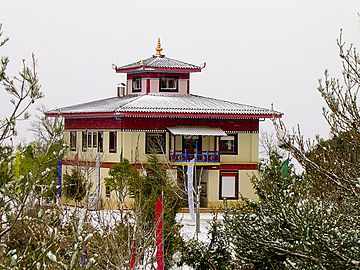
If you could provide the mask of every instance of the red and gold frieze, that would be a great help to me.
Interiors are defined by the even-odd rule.
[[[65,129],[71,130],[76,129],[84,130],[87,129],[106,129],[135,130],[166,130],[167,127],[182,126],[204,126],[220,128],[226,131],[239,131],[258,132],[259,128],[259,119],[213,119],[191,118],[147,118],[143,117],[127,118],[129,117],[121,118],[110,117],[108,118],[65,118]]]

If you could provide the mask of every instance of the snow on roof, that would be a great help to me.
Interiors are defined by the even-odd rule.
[[[247,105],[218,99],[190,94],[190,95],[151,93],[150,94],[132,95],[121,97],[116,97],[60,108],[46,112],[49,114],[70,114],[93,113],[110,113],[119,114],[128,112],[157,113],[191,113],[198,114],[202,113],[209,114],[225,114],[248,115],[273,115],[278,117],[282,115],[282,113],[264,108]]]
[[[124,66],[118,67],[117,66],[115,71],[120,72],[123,70],[135,69],[140,68],[159,68],[180,69],[188,69],[201,70],[201,67],[191,64],[180,61],[163,56],[159,57],[160,56],[152,56],[152,57],[132,63]]]

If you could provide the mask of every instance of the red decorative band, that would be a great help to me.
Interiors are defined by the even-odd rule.
[[[179,79],[189,79],[190,77],[189,73],[178,73],[154,72],[146,72],[142,73],[139,73],[127,74],[127,80],[131,79],[135,77],[148,78],[153,78],[168,77],[175,77]]]
[[[203,168],[210,170],[233,170],[231,171],[240,170],[258,170],[258,165],[256,164],[219,164],[221,165],[210,166],[206,166]],[[96,163],[91,161],[69,160],[63,160],[61,164],[71,166],[88,167],[95,167]],[[115,164],[117,164],[117,162],[102,162],[100,165],[101,168],[110,168]],[[134,163],[131,165],[135,168],[142,168],[142,167],[147,164]],[[172,165],[172,167],[176,167],[176,165]],[[166,163],[162,165],[166,166]]]
[[[182,126],[206,126],[220,128],[224,130],[252,132],[257,132],[259,129],[259,119],[213,119],[210,121],[204,121],[204,119],[198,118],[151,118],[151,119],[143,117],[131,118],[117,118],[113,117],[111,118],[65,118],[65,129],[70,130],[75,129],[82,130],[101,129],[134,130],[165,130],[169,127]]]

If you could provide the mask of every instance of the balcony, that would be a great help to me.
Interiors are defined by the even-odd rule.
[[[196,153],[191,152],[193,151],[187,151],[186,149],[183,151],[170,151],[170,161],[173,162],[187,162],[195,158],[195,161],[198,162],[212,163],[216,163],[220,162],[220,155],[218,151],[199,151]]]
[[[197,162],[210,165],[220,162],[219,139],[222,136],[226,136],[225,132],[219,128],[207,127],[172,127],[167,129],[170,131],[171,137],[170,135],[169,159],[171,162],[180,163],[188,162],[193,159]]]

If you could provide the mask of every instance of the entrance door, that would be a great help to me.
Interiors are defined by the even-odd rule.
[[[197,181],[200,181],[201,186],[200,197],[200,207],[207,207],[208,202],[207,193],[208,174],[208,170],[204,169],[204,167],[200,167],[202,168],[197,168],[196,172],[197,174]]]

